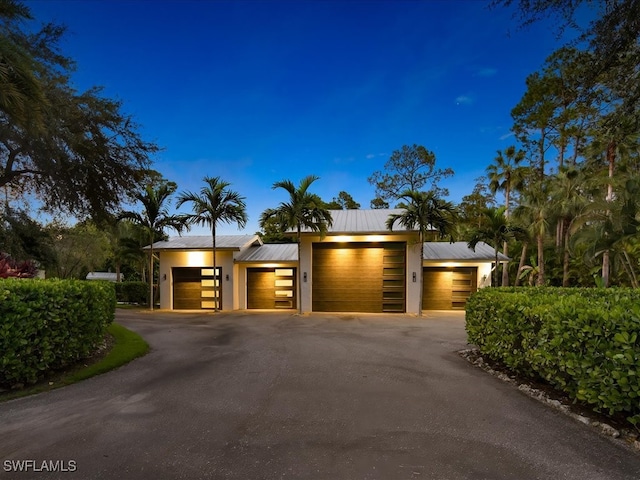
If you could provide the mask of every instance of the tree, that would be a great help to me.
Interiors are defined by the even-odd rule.
[[[523,193],[521,204],[514,211],[514,217],[522,220],[528,222],[530,236],[536,240],[537,250],[537,260],[538,268],[537,285],[541,286],[545,284],[545,266],[544,249],[545,237],[548,231],[550,221],[553,211],[553,206],[550,201],[549,189],[548,182],[543,181],[530,186]]]
[[[304,228],[314,232],[318,232],[322,238],[327,232],[333,221],[331,214],[324,203],[318,195],[309,192],[310,185],[320,178],[314,175],[309,175],[301,180],[298,188],[289,180],[284,180],[274,183],[272,187],[274,190],[280,188],[286,191],[289,195],[288,201],[281,202],[277,208],[270,208],[262,212],[260,219],[260,224],[262,228],[273,219],[286,230],[291,230],[295,231],[298,248],[298,259],[301,259],[301,233]],[[298,299],[299,313],[302,313],[302,305],[300,301],[300,267],[297,271]]]
[[[466,231],[475,227],[479,227],[482,221],[483,213],[486,208],[494,207],[496,203],[494,194],[487,185],[487,178],[482,176],[475,179],[476,183],[471,194],[464,196],[458,206],[458,210],[460,217],[458,237],[466,237]]]
[[[360,204],[354,200],[350,194],[345,191],[340,191],[337,197],[334,197],[331,202],[327,202],[327,208],[333,210],[356,209],[360,209]]]
[[[420,262],[424,257],[424,243],[427,237],[434,232],[441,238],[453,233],[456,217],[456,212],[452,203],[440,199],[433,191],[423,192],[412,190],[404,190],[399,197],[401,202],[398,206],[403,212],[389,215],[386,225],[391,232],[396,222],[410,230],[417,229],[420,247]],[[420,292],[423,292],[423,272],[420,268]],[[422,311],[422,293],[420,293],[418,316]]]
[[[468,243],[469,248],[475,250],[476,245],[480,242],[484,242],[492,246],[495,251],[494,285],[498,286],[499,254],[499,247],[513,239],[520,238],[522,233],[520,228],[512,224],[506,214],[506,207],[498,208],[486,208],[483,213],[484,218],[480,226],[471,231]],[[503,265],[503,271],[507,269],[507,265]]]
[[[525,152],[521,150],[516,150],[516,146],[510,146],[505,149],[504,153],[498,150],[493,164],[489,165],[487,172],[490,181],[489,186],[490,190],[494,194],[498,191],[504,191],[505,199],[504,215],[508,220],[510,215],[510,205],[512,189],[516,189],[522,187],[526,170],[519,165],[525,159]],[[502,286],[509,286],[508,268],[503,268],[502,277]],[[503,254],[508,257],[508,243],[506,240],[503,245]]]
[[[143,228],[149,245],[149,299],[150,309],[153,310],[155,301],[154,292],[154,254],[153,245],[156,241],[166,238],[165,230],[169,228],[174,229],[180,234],[185,227],[185,221],[182,217],[169,213],[170,198],[178,188],[176,184],[163,179],[147,185],[143,191],[136,194],[135,198],[142,206],[142,212],[126,211],[120,215],[120,219],[127,219]]]
[[[411,146],[404,145],[400,150],[394,151],[384,166],[384,171],[376,171],[368,178],[368,182],[375,187],[376,198],[372,203],[376,202],[394,200],[398,198],[406,191],[418,191],[428,184],[430,188],[438,195],[448,195],[447,191],[438,186],[438,182],[442,179],[452,176],[454,172],[451,168],[441,169],[436,167],[436,159],[435,154],[424,147],[415,144]]]
[[[638,111],[640,103],[640,84],[637,80],[637,66],[640,62],[640,50],[638,46],[640,35],[640,2],[636,0],[607,0],[595,2],[588,0],[493,0],[492,5],[516,6],[521,26],[525,26],[546,17],[553,16],[560,19],[562,30],[567,27],[576,28],[580,33],[579,41],[588,43],[593,55],[593,59],[582,80],[582,84],[588,89],[599,83],[598,77],[603,73],[617,70],[619,79],[625,86],[620,108],[628,115]],[[590,17],[579,13],[584,5],[597,8],[589,25],[580,25],[581,19]]]
[[[58,48],[65,28],[49,24],[34,34],[22,22],[29,17],[29,10],[18,2],[3,0],[0,4],[0,15],[4,21],[0,23],[0,109],[0,186],[25,194],[31,194],[43,202],[44,209],[50,212],[66,212],[81,218],[90,215],[97,218],[108,212],[115,212],[123,200],[132,199],[140,183],[146,181],[151,157],[159,148],[154,144],[143,140],[133,119],[122,111],[122,103],[103,96],[100,88],[94,87],[80,94],[71,85],[71,75],[74,70],[73,61],[61,54]]]
[[[42,269],[46,269],[55,265],[56,261],[56,254],[53,248],[53,239],[49,231],[29,217],[27,213],[21,210],[14,210],[8,207],[0,215],[0,252],[9,254],[13,258],[19,261],[32,260]]]
[[[376,197],[370,201],[370,207],[373,209],[388,209],[390,204],[383,199],[379,197]]]
[[[47,277],[66,279],[72,278],[79,279],[84,279],[89,272],[99,269],[104,263],[110,253],[109,242],[106,234],[90,222],[81,222],[71,227],[54,223],[47,227],[53,239],[53,248],[56,254],[56,263],[47,269]]]
[[[229,189],[230,183],[223,180],[219,177],[204,177],[205,186],[201,188],[200,193],[187,192],[181,193],[178,198],[177,209],[185,203],[191,203],[193,212],[184,216],[185,221],[191,225],[195,224],[209,227],[212,235],[212,249],[214,278],[216,279],[216,300],[214,304],[214,311],[218,311],[219,297],[217,266],[216,257],[216,230],[219,223],[236,223],[240,229],[247,225],[247,218],[245,199],[238,193]]]

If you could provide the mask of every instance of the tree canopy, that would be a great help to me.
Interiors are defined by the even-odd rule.
[[[384,170],[375,172],[368,178],[368,182],[375,187],[376,198],[371,201],[372,208],[388,208],[388,201],[398,199],[406,190],[419,191],[426,185],[438,195],[448,195],[446,189],[440,188],[438,184],[442,178],[451,177],[454,173],[451,168],[436,168],[436,155],[422,146],[415,144],[411,146],[405,145],[399,150],[394,151],[384,166]]]
[[[116,211],[122,201],[131,199],[141,181],[145,183],[152,154],[158,151],[157,145],[142,138],[132,117],[124,113],[121,102],[106,97],[100,87],[93,87],[83,92],[76,91],[71,79],[75,67],[73,61],[60,52],[60,43],[65,29],[59,25],[47,24],[34,33],[29,21],[31,16],[28,8],[15,0],[0,0],[0,186],[10,190],[18,199],[29,193],[40,200],[45,211],[69,213],[80,218],[88,216],[101,217],[106,213]]]

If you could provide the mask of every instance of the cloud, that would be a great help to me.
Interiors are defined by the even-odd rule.
[[[367,159],[372,159],[378,157],[382,157],[388,155],[385,153],[379,153],[377,154],[368,154],[364,157]]]
[[[497,75],[498,71],[497,69],[489,67],[485,67],[480,69],[474,73],[474,76],[479,77],[486,77],[484,78],[491,77]]]
[[[474,99],[471,96],[467,95],[459,95],[455,100],[456,105],[471,105],[474,103]]]
[[[506,140],[506,139],[511,137],[515,135],[514,134],[513,132],[509,132],[499,137],[499,140]]]

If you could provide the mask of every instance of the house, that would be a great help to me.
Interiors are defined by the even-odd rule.
[[[121,273],[118,280],[118,276],[116,273],[108,272],[89,272],[86,276],[86,280],[97,280],[115,282],[124,280],[124,277]]]
[[[427,242],[421,259],[418,232],[398,225],[390,232],[386,226],[388,216],[401,210],[380,209],[376,210],[332,210],[333,224],[323,238],[316,232],[302,231],[298,262],[298,244],[264,244],[257,235],[232,235],[216,237],[216,276],[213,271],[212,236],[195,236],[175,237],[152,245],[160,260],[160,305],[162,309],[207,309],[217,307],[222,310],[263,309],[300,309],[304,312],[349,312],[418,313],[420,295],[423,299],[423,309],[463,309],[467,297],[479,288],[490,284],[492,263],[495,259],[495,249],[481,242],[473,251],[463,242]],[[424,275],[423,289],[420,288],[420,275]],[[498,261],[508,261],[501,254]]]

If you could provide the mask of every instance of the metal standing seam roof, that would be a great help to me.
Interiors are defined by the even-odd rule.
[[[156,242],[153,245],[154,250],[203,250],[212,248],[212,236],[202,235],[204,236],[194,236],[170,237],[169,240]],[[216,248],[222,250],[238,250],[251,244],[255,244],[259,245],[263,243],[257,235],[216,235]],[[146,245],[145,249],[151,248]]]
[[[258,263],[263,262],[298,262],[298,247],[297,243],[289,243],[287,244],[263,244],[260,246],[253,246],[241,252],[234,261],[244,263],[254,262]]]
[[[483,242],[479,242],[475,247],[475,251],[468,247],[467,242],[424,242],[423,259],[431,261],[435,260],[440,261],[476,261],[480,260],[491,261],[495,261],[495,249],[489,245]],[[497,253],[499,262],[508,261],[508,257],[501,253]]]
[[[333,222],[331,227],[328,228],[328,234],[376,233],[391,233],[386,225],[389,215],[402,213],[403,209],[366,209],[362,210],[356,209],[350,210],[330,210]],[[413,231],[416,229],[407,229],[398,223],[395,223],[393,232]],[[315,233],[308,229],[304,229],[303,233]]]

